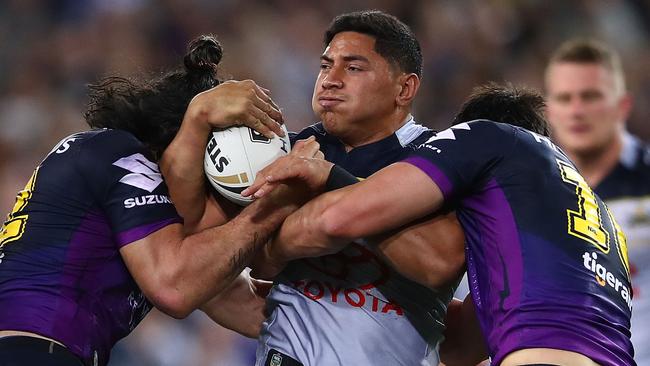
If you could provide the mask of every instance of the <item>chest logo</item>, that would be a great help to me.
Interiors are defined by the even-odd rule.
[[[122,158],[112,164],[129,171],[130,173],[122,177],[119,182],[151,192],[159,186],[163,181],[163,179],[157,164],[150,161],[143,155],[138,153]]]

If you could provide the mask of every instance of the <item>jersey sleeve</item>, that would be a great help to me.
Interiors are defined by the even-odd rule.
[[[94,197],[100,210],[106,215],[115,241],[120,248],[170,224],[182,222],[171,201],[167,187],[160,172],[158,165],[149,158],[146,148],[132,135],[124,131],[114,130],[107,130],[86,141],[81,147],[78,159],[76,160],[78,173],[86,179],[86,184]]]
[[[515,131],[511,126],[494,122],[481,120],[456,125],[446,130],[439,132],[421,145],[403,161],[416,166],[430,177],[442,191],[445,201],[449,201],[464,193],[470,192],[489,180],[493,170],[501,159],[510,153],[515,141],[514,137]]]

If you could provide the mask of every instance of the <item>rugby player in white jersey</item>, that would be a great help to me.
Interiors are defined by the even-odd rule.
[[[352,243],[339,253],[322,258],[301,260],[290,264],[276,279],[276,284],[268,297],[269,319],[264,323],[255,365],[321,365],[438,365],[438,345],[442,338],[444,316],[464,262],[463,245],[445,245],[445,242],[462,243],[463,237],[454,215],[432,219],[424,218],[412,230],[395,232],[386,236],[384,246],[396,241],[406,243],[415,251],[433,241],[441,243],[436,248],[444,253],[427,257],[428,265],[443,266],[450,275],[427,284],[430,289],[410,281],[395,272],[367,246],[363,240]],[[312,105],[321,121],[299,133],[293,140],[312,137],[319,143],[325,157],[363,179],[384,167],[405,157],[419,144],[432,136],[432,131],[416,123],[410,113],[412,103],[419,88],[422,65],[420,46],[409,28],[395,17],[378,11],[364,11],[337,16],[326,32],[320,70],[314,90]],[[205,191],[203,177],[195,171],[202,158],[196,157],[182,164],[178,161],[168,167],[177,171],[167,173],[170,189],[182,189],[189,196],[192,192],[201,200]],[[442,232],[437,227],[456,228]],[[177,206],[192,207],[177,201]],[[180,143],[170,148],[183,148]],[[180,169],[194,170],[190,174]],[[184,177],[176,181],[170,177]],[[202,135],[196,141],[205,141]]]
[[[432,290],[408,280],[391,270],[367,245],[365,241],[361,240],[350,244],[340,252],[326,257],[300,260],[290,264],[276,279],[276,284],[267,299],[270,316],[263,326],[255,365],[272,365],[274,360],[282,359],[290,365],[372,365],[381,364],[404,365],[437,365],[444,315],[464,259],[462,249],[450,254],[455,259],[439,265],[453,267],[448,278],[431,285]],[[422,58],[419,44],[410,29],[395,17],[378,11],[366,11],[340,15],[334,19],[324,36],[324,49],[311,105],[321,121],[298,134],[296,138],[316,137],[327,160],[341,166],[358,177],[364,178],[407,155],[420,143],[432,136],[432,132],[415,122],[409,111],[420,84]],[[413,249],[429,241],[462,240],[460,230],[440,233],[421,230],[417,233],[401,234],[388,240],[410,241]],[[456,219],[451,217],[426,223],[422,226],[436,226]]]

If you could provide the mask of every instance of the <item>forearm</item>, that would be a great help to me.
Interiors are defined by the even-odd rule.
[[[349,243],[349,239],[330,234],[327,229],[323,216],[328,207],[336,204],[345,194],[340,191],[334,191],[309,202],[300,209],[292,214],[285,220],[280,229],[267,248],[270,257],[277,261],[288,261],[301,258],[322,256],[337,252]]]
[[[266,243],[285,218],[299,207],[298,205],[281,203],[278,199],[283,193],[279,193],[255,202],[245,209],[241,213],[228,223],[216,228],[205,230],[197,234],[185,238],[172,255],[181,260],[177,262],[176,268],[175,283],[181,293],[192,303],[189,307],[195,307],[203,303],[220,291],[227,285],[248,265],[258,249]],[[197,279],[204,278],[208,281],[201,285],[197,285]]]
[[[430,288],[434,288],[458,281],[465,267],[464,234],[454,214],[429,216],[411,223],[407,226],[388,233],[372,237],[370,241],[380,256],[398,272],[407,278]]]
[[[264,313],[265,303],[265,299],[256,294],[248,275],[245,270],[236,278],[230,286],[203,305],[201,306],[201,310],[207,314],[212,320],[224,327],[251,338],[257,338],[261,329],[261,325],[266,317]]]
[[[255,253],[269,238],[287,216],[298,208],[299,202],[295,200],[296,195],[282,188],[277,193],[259,200],[250,205],[231,221],[218,227],[212,228],[184,238],[181,225],[170,225],[122,248],[121,253],[131,273],[144,293],[159,309],[172,316],[182,318],[226,288],[249,262]]]
[[[283,261],[306,257],[320,256],[335,253],[353,239],[375,235],[402,226],[435,210],[442,202],[442,195],[438,187],[419,170],[408,164],[395,164],[382,170],[366,180],[316,197],[287,219],[272,244],[273,254]]]
[[[171,197],[179,213],[184,219],[187,226],[196,225],[202,217],[206,206],[207,196],[203,166],[203,160],[207,141],[210,131],[210,126],[201,119],[201,114],[189,107],[177,134],[165,151],[159,163],[162,173],[169,188]]]

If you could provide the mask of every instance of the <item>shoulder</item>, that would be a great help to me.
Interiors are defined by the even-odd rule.
[[[86,132],[83,140],[81,146],[86,152],[101,155],[99,156],[110,155],[118,155],[130,152],[144,152],[147,150],[144,144],[140,141],[132,134],[124,130],[112,129],[97,129]]]
[[[650,174],[650,145],[646,143],[639,138],[626,132],[623,137],[623,146],[621,154],[621,164],[629,169]]]
[[[77,159],[78,167],[84,170],[96,170],[100,166],[111,166],[115,165],[119,166],[119,161],[129,161],[133,160],[146,161],[149,165],[154,166],[155,164],[149,151],[143,143],[138,140],[135,136],[126,131],[114,129],[98,129],[89,131],[85,133],[77,148],[79,152]]]
[[[473,121],[465,122],[454,125],[447,129],[436,133],[426,141],[427,143],[437,141],[467,141],[471,142],[476,141],[487,143],[505,138],[511,137],[519,133],[530,132],[523,129],[507,124],[486,120],[475,120]]]

